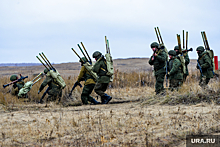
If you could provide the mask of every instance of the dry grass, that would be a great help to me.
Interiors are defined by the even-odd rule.
[[[0,111],[1,115],[0,138],[0,144],[3,146],[184,146],[185,136],[192,134],[219,134],[220,130],[220,125],[219,121],[220,117],[220,84],[219,79],[212,79],[209,84],[209,88],[205,90],[201,89],[198,85],[198,72],[193,72],[179,91],[169,92],[164,96],[155,96],[154,89],[155,80],[151,70],[143,72],[133,72],[125,73],[116,69],[115,80],[111,83],[107,93],[114,98],[109,105],[86,105],[80,106],[80,96],[82,89],[78,87],[73,91],[73,96],[69,99],[68,94],[76,80],[77,76],[63,76],[67,86],[63,91],[62,103],[56,104],[55,102],[46,104],[35,104],[39,100],[43,93],[37,94],[41,81],[33,86],[28,95],[29,99],[18,99],[12,96],[8,93],[9,87],[0,90]],[[9,82],[9,77],[2,77],[0,81],[1,86]],[[30,75],[30,78],[24,81],[32,80],[33,76]],[[96,97],[94,91],[91,96]]]

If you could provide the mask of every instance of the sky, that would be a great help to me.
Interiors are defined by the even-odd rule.
[[[220,56],[220,50],[218,47],[220,36],[220,31],[219,27],[220,21],[219,17],[220,13],[220,0],[140,0],[0,0],[0,63],[40,63],[36,57],[39,53],[43,52],[52,63],[78,62],[78,58],[70,48],[74,48],[80,56],[82,55],[77,46],[82,41],[91,57],[93,52],[99,51],[105,54],[105,36],[107,36],[110,44],[110,48],[113,59],[138,57],[142,58],[152,56],[152,51],[149,45],[157,40],[154,27],[159,27],[164,43],[168,50],[172,50],[177,43],[177,34],[180,34],[182,39],[182,30],[188,31],[189,34],[188,47],[195,50],[189,53],[189,57],[193,59],[197,59],[196,47],[204,45],[201,35],[201,31],[205,31],[208,39],[209,45],[214,51],[216,56]]]

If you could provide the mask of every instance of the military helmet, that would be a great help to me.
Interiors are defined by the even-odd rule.
[[[176,56],[176,52],[174,50],[170,50],[168,53],[169,55]]]
[[[204,47],[202,46],[198,46],[200,47],[197,47],[196,51],[200,51],[203,52],[204,51]]]
[[[159,46],[160,45],[156,42],[152,42],[154,43],[151,43],[150,47],[151,45],[151,48],[158,48]]]
[[[78,61],[80,62],[84,62],[85,63],[87,61],[85,57],[83,57]]]
[[[95,51],[92,56],[94,57],[92,58],[96,58],[101,56],[103,54],[98,51]]]
[[[44,70],[45,75],[46,73],[47,75],[48,70],[49,71],[46,67]]]
[[[179,46],[175,46],[174,49],[175,50],[179,50]]]
[[[18,79],[18,76],[17,75],[13,75],[10,77],[10,81],[14,81]]]

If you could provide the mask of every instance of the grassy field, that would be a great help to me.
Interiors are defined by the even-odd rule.
[[[37,104],[43,93],[37,94],[40,85],[44,78],[41,81],[34,85],[28,95],[28,99],[23,98],[19,99],[10,95],[9,91],[11,87],[3,88],[0,89],[0,111],[1,115],[0,138],[0,144],[3,146],[185,146],[185,136],[195,134],[220,134],[220,82],[218,78],[212,78],[206,90],[198,86],[199,73],[195,68],[195,60],[190,65],[190,74],[186,82],[179,91],[171,92],[167,90],[166,95],[162,96],[155,95],[154,88],[155,80],[153,76],[152,69],[148,64],[148,59],[129,59],[123,60],[119,59],[114,62],[115,66],[115,78],[106,92],[114,98],[108,105],[82,105],[80,98],[82,89],[78,87],[74,90],[72,96],[68,97],[69,92],[75,82],[81,65],[77,63],[69,63],[54,65],[59,71],[64,78],[67,86],[63,91],[62,103],[52,102],[41,104]],[[25,67],[15,70],[16,67],[0,67],[1,74],[0,83],[2,85],[10,82],[9,75],[22,73],[24,76],[29,75],[25,82],[34,79],[33,75],[44,70],[43,66],[37,67]],[[97,95],[93,92],[92,95],[95,99]]]

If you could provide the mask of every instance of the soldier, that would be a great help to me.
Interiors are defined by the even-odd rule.
[[[48,88],[47,94],[48,93],[47,101],[56,101],[57,97],[58,99],[59,103],[62,96],[62,90],[61,86],[57,83],[56,79],[52,78],[52,77],[47,75],[48,71],[48,69],[45,69],[44,72],[46,74],[46,78],[42,83],[39,89],[38,94],[43,90],[46,85],[50,86]],[[42,98],[40,102],[41,104],[42,102]]]
[[[183,76],[183,82],[185,82],[187,77],[189,74],[188,69],[188,65],[190,62],[190,61],[187,50],[185,49],[183,50],[182,50],[185,61],[186,72]],[[180,55],[179,50],[179,46],[175,46],[174,49],[176,51],[176,55]]]
[[[108,104],[108,103],[112,98],[112,97],[108,95],[105,93],[104,93],[106,90],[110,81],[110,76],[106,75],[107,71],[107,66],[106,61],[104,57],[99,51],[95,51],[93,54],[93,58],[95,58],[96,62],[92,69],[93,72],[97,73],[98,77],[99,77],[94,89],[96,93],[100,96],[101,96],[101,103],[104,104]]]
[[[159,48],[159,44],[157,42],[153,42],[151,45],[151,47],[154,53],[150,58],[149,60],[149,64],[154,66],[155,77],[156,79],[155,90],[156,94],[158,94],[164,90],[163,81],[164,83],[164,79],[166,72],[166,68],[165,70],[166,64],[167,55],[166,53],[160,46]]]
[[[173,50],[171,50],[168,52],[169,56],[170,59],[168,64],[169,66],[169,84],[170,82],[169,88],[173,91],[175,89],[179,90],[178,89],[178,86],[179,88],[182,84],[183,76],[183,68],[180,60],[178,56],[177,56],[175,51]]]
[[[17,96],[19,92],[19,90],[24,86],[24,82],[22,79],[21,81],[14,83],[12,87],[11,92],[12,95],[16,95]],[[18,79],[18,76],[17,75],[13,75],[10,77],[10,81],[12,81],[12,82]]]
[[[204,88],[206,87],[209,82],[210,78],[213,78],[213,72],[212,61],[209,55],[205,50],[204,52],[204,47],[202,46],[198,46],[196,50],[198,54],[198,58],[199,57],[197,61],[198,61],[197,65],[197,69],[199,69],[199,64],[201,68],[200,72],[201,72],[199,85]]]
[[[80,74],[79,74],[77,82],[79,83],[80,81],[85,80],[84,86],[81,96],[82,103],[86,105],[88,104],[88,101],[94,104],[100,104],[100,102],[98,102],[92,97],[90,95],[95,86],[95,79],[88,71],[83,64],[84,63],[86,62],[86,58],[84,57],[83,56],[79,62],[81,62],[81,67],[82,65],[81,69]]]

